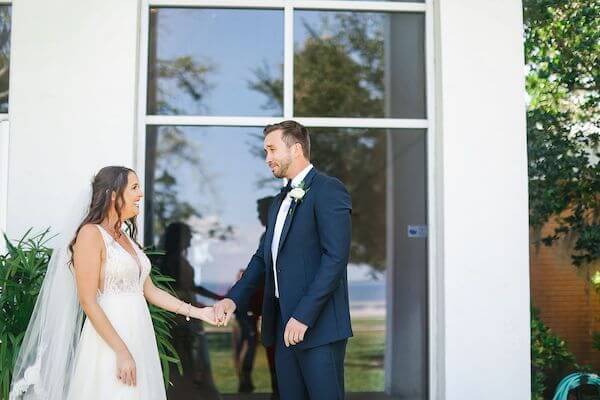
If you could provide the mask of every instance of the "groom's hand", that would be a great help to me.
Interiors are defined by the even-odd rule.
[[[232,317],[234,312],[236,309],[236,305],[234,301],[228,298],[224,298],[224,299],[217,302],[213,305],[215,315],[215,319],[218,326],[227,326],[227,325]]]
[[[300,322],[292,317],[288,322],[284,334],[284,339],[286,347],[288,347],[291,345],[296,345],[304,340],[304,336],[308,328],[308,326]]]

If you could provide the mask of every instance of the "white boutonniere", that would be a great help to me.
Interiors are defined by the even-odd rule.
[[[305,190],[299,187],[295,188],[293,188],[290,192],[290,197],[297,201],[301,201],[304,196],[305,196],[306,192]]]
[[[298,186],[292,188],[289,193],[290,196],[295,202],[299,204],[310,189],[311,188],[305,188],[305,184],[302,180],[298,185]],[[296,207],[290,207],[290,215],[292,215],[295,208]]]

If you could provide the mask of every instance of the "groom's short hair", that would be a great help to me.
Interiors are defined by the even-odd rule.
[[[287,146],[290,147],[297,143],[301,145],[304,157],[308,160],[310,160],[310,136],[307,128],[298,122],[291,120],[287,120],[279,123],[268,125],[265,127],[263,132],[265,137],[270,133],[276,130],[282,130],[282,139]]]

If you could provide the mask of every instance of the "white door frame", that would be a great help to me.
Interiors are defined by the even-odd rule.
[[[5,242],[3,236],[7,229],[8,205],[8,195],[9,143],[9,125],[8,114],[0,114],[0,254],[4,254],[6,250]]]

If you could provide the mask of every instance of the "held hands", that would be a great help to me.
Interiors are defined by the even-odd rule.
[[[185,315],[189,322],[189,318],[193,318],[204,321],[210,324],[218,326],[226,326],[232,316],[236,308],[235,304],[231,299],[225,298],[211,307],[194,307],[187,303],[182,302],[175,312],[178,314]]]
[[[227,326],[233,315],[237,307],[234,301],[228,298],[224,298],[224,299],[214,304],[211,311],[208,307],[201,309],[205,314],[205,321],[220,326]],[[307,330],[308,330],[308,326],[294,318],[290,318],[286,326],[284,334],[284,341],[286,346],[295,345],[303,341]]]
[[[116,354],[117,362],[117,379],[122,383],[129,386],[136,386],[136,365],[134,360],[130,352],[126,349],[121,351]]]
[[[213,307],[202,307],[200,308],[196,308],[191,316],[194,318],[204,321],[212,325],[217,325],[217,324]]]
[[[237,307],[234,301],[228,298],[223,299],[213,305],[214,315],[217,326],[227,326],[233,315],[233,314]]]
[[[286,326],[284,333],[284,341],[287,348],[291,345],[295,345],[303,341],[306,332],[309,327],[292,317],[289,320]]]

